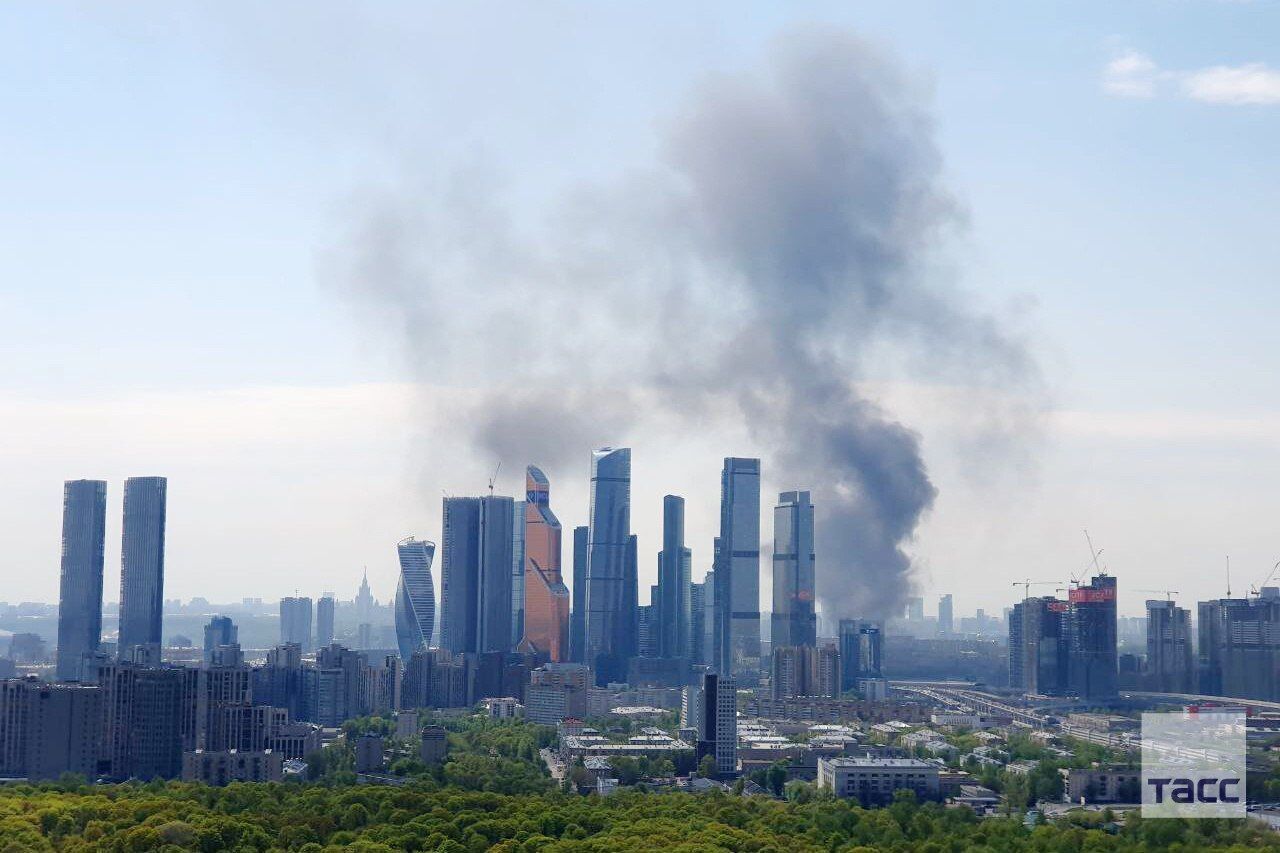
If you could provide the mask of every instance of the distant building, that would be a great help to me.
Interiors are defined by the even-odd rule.
[[[1117,695],[1117,589],[1115,577],[1103,574],[1091,579],[1088,585],[1079,585],[1068,593],[1070,628],[1069,668],[1071,691],[1083,699],[1107,699]]]
[[[512,697],[490,697],[482,700],[482,704],[489,717],[493,719],[512,719],[524,716],[524,706]]]
[[[737,762],[737,688],[735,679],[708,672],[703,677],[700,705],[699,739],[697,753],[699,761],[705,755],[714,756],[718,776],[731,776],[736,772]]]
[[[816,647],[804,645],[796,646],[775,646],[772,651],[771,672],[771,689],[774,700],[805,696],[837,697],[841,694],[840,684],[842,676],[839,651],[833,646]]]
[[[0,681],[0,777],[25,778],[34,781],[56,779],[64,773],[74,773],[93,779],[96,775],[102,710],[102,692],[96,686],[54,685],[32,679]]]
[[[626,679],[627,659],[635,654],[637,646],[636,612],[638,592],[634,587],[636,582],[635,547],[630,528],[631,453],[629,448],[604,447],[593,452],[591,463],[591,499],[587,547],[585,644],[583,662],[592,668],[600,685]]]
[[[435,543],[410,537],[398,543],[397,550],[400,567],[400,576],[395,599],[395,627],[401,660],[408,661],[415,650],[430,647],[435,617],[435,593],[430,569],[435,551]]]
[[[101,625],[106,503],[106,482],[97,480],[75,480],[64,483],[62,543],[56,676],[59,680],[80,680],[83,656],[98,651],[101,637]]]
[[[283,780],[283,756],[269,749],[265,750],[241,751],[236,750],[214,751],[195,750],[183,753],[182,780],[213,786],[224,786],[233,782],[279,782]]]
[[[954,632],[953,603],[953,598],[952,594],[945,594],[940,597],[938,607],[938,633],[941,635],[949,635]]]
[[[383,736],[372,734],[365,734],[355,738],[354,748],[355,756],[354,770],[358,773],[376,773],[384,768],[384,758],[385,742]]]
[[[447,732],[442,726],[432,725],[424,728],[421,734],[420,758],[424,763],[431,764],[443,762],[447,756],[448,750]]]
[[[132,477],[125,481],[121,561],[121,579],[118,651],[124,656],[131,647],[147,645],[159,646],[162,641],[162,626],[167,480],[163,477]]]
[[[688,658],[690,653],[691,629],[691,550],[685,546],[685,500],[676,495],[665,495],[663,501],[663,532],[662,549],[658,555],[658,582],[652,602],[653,611],[654,656],[666,658]]]
[[[539,468],[531,465],[526,468],[526,498],[517,526],[522,526],[523,547],[521,551],[523,616],[521,621],[523,633],[519,648],[553,662],[568,661],[570,652],[570,593],[563,581],[561,571],[562,533],[561,524],[549,506],[549,480]]]
[[[936,800],[940,799],[939,766],[930,762],[914,759],[835,757],[820,757],[818,761],[817,782],[819,787],[830,790],[840,797],[858,800],[864,807],[892,804],[895,791],[912,790],[919,800]]]
[[[704,651],[705,645],[707,600],[705,583],[690,583],[690,617],[689,662],[695,666],[706,664],[706,659]]]
[[[1201,694],[1280,702],[1280,589],[1265,586],[1258,596],[1245,599],[1221,599],[1198,603],[1198,690]]]
[[[280,639],[281,644],[297,644],[304,653],[313,650],[312,637],[312,600],[308,597],[285,597],[280,600],[279,609]]]
[[[566,718],[583,717],[587,712],[587,692],[594,682],[589,668],[581,664],[552,662],[530,672],[530,681],[525,694],[525,718],[532,722],[545,725],[556,725]]]
[[[1097,804],[1112,803],[1141,803],[1140,773],[1138,769],[1115,766],[1103,767],[1059,769],[1064,782],[1063,797],[1064,802]]]
[[[335,640],[335,598],[330,594],[326,594],[316,601],[316,623],[315,640],[317,647],[324,647],[330,645]]]
[[[815,580],[814,511],[809,491],[791,491],[781,493],[774,511],[773,604],[771,618],[771,643],[776,648],[782,646],[817,646],[817,633]]]
[[[443,534],[441,646],[453,652],[505,652],[511,650],[511,621],[514,499],[491,495],[483,497],[445,497],[443,504]]]
[[[1146,604],[1147,614],[1147,650],[1146,673],[1147,685],[1150,690],[1169,693],[1191,693],[1194,688],[1193,643],[1189,610],[1176,606],[1172,601],[1148,600]]]
[[[880,626],[876,623],[864,620],[850,619],[840,619],[839,624],[839,659],[841,667],[841,677],[840,690],[845,691],[855,689],[858,679],[877,679],[883,676],[883,638]]]
[[[236,645],[238,641],[238,630],[232,619],[226,616],[213,616],[204,629],[203,659],[206,664],[210,663],[213,659],[215,651],[220,647]]]
[[[569,660],[576,663],[585,663],[586,628],[587,561],[588,555],[589,528],[584,526],[574,528],[572,560],[573,566],[572,606],[570,620],[570,647]]]
[[[718,671],[727,675],[754,678],[759,674],[761,653],[760,648],[759,580],[760,568],[760,459],[727,457],[722,470],[719,550],[716,562],[716,656],[714,662]]]
[[[1069,674],[1071,640],[1069,631],[1071,626],[1069,603],[1052,597],[1028,597],[1013,608],[1009,625],[1010,686],[1021,688],[1030,694],[1057,696],[1067,694],[1071,688]]]

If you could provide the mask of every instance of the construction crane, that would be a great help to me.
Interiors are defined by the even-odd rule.
[[[1160,589],[1134,589],[1133,592],[1140,592],[1161,593],[1165,595],[1168,601],[1172,601],[1174,595],[1179,594],[1179,591],[1174,590]]]
[[[1260,594],[1260,590],[1265,587],[1275,575],[1278,569],[1280,569],[1280,560],[1274,566],[1264,581],[1258,585],[1251,586],[1250,590],[1250,594],[1256,596]]]
[[[1102,555],[1102,549],[1095,549],[1093,545],[1089,532],[1085,528],[1084,533],[1090,554],[1090,562],[1085,566],[1086,573],[1090,564],[1097,575],[1106,574],[1104,568],[1100,566],[1098,558]],[[1079,586],[1080,580],[1073,576],[1071,581]]]
[[[1024,600],[1030,597],[1029,592],[1030,587],[1036,585],[1042,585],[1059,584],[1063,582],[1058,580],[1034,581],[1027,579],[1021,582],[1013,582],[1012,586],[1024,586]]]
[[[488,481],[488,488],[490,496],[492,496],[494,492],[494,488],[497,477],[501,467],[501,462],[499,461],[492,475]]]

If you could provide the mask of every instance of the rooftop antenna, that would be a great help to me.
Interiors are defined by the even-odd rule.
[[[501,462],[499,461],[492,476],[488,479],[488,488],[491,498],[493,495],[495,482],[501,467]]]
[[[1226,596],[1229,600],[1231,596],[1230,577],[1230,558],[1228,554],[1226,557],[1226,581],[1227,585],[1226,592]]]

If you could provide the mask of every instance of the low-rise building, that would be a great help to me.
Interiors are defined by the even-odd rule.
[[[1063,798],[1065,802],[1094,804],[1115,803],[1133,803],[1141,800],[1140,770],[1116,766],[1103,767],[1060,769],[1064,784]]]
[[[940,796],[939,767],[931,762],[914,759],[886,759],[845,757],[819,758],[817,780],[819,787],[833,791],[837,796],[856,799],[864,806],[884,805],[891,802],[895,791],[905,789],[914,791],[919,800],[938,800]]]
[[[192,781],[214,786],[223,786],[233,782],[277,782],[283,779],[284,756],[271,750],[241,751],[233,749],[209,752],[199,749],[183,753],[182,774],[183,781]]]
[[[512,719],[524,716],[524,706],[513,697],[501,697],[499,698],[484,698],[481,704],[491,719]]]
[[[420,757],[423,762],[429,764],[438,763],[444,760],[447,755],[448,749],[447,731],[441,726],[432,725],[424,728],[421,733]]]
[[[380,771],[384,764],[384,740],[381,736],[373,734],[366,734],[357,738],[354,745],[355,755],[355,772],[360,773],[370,773]]]

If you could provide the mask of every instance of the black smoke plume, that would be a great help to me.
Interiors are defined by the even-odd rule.
[[[412,363],[422,377],[478,389],[456,419],[483,451],[502,459],[547,461],[551,468],[656,413],[701,428],[726,416],[739,420],[770,453],[764,463],[791,484],[812,488],[818,511],[819,596],[829,617],[899,614],[913,582],[907,546],[936,497],[915,432],[895,421],[859,391],[873,348],[895,348],[928,374],[1005,391],[1034,383],[1035,369],[1024,349],[989,316],[974,311],[946,283],[939,252],[964,216],[943,186],[926,99],[918,86],[875,48],[848,33],[804,32],[781,38],[759,72],[715,78],[698,87],[668,125],[659,162],[605,187],[578,188],[529,228],[501,212],[502,190],[481,164],[459,171],[446,181],[366,195],[358,204],[357,224],[340,257],[341,285],[403,328]]]

